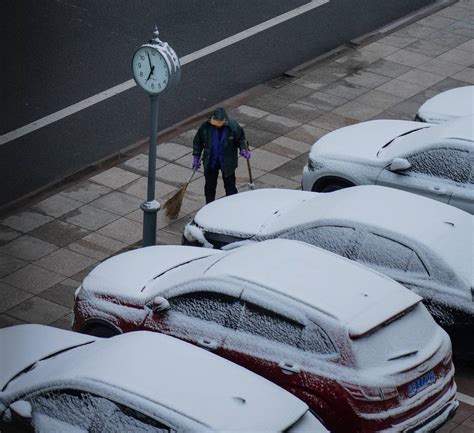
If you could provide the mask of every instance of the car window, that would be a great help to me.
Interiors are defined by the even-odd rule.
[[[320,227],[314,227],[285,233],[279,236],[281,238],[303,241],[312,245],[320,247],[340,255],[344,255],[348,248],[355,231],[354,229],[348,227],[332,226],[322,226]]]
[[[395,269],[401,271],[428,275],[427,271],[423,263],[415,252],[406,246],[393,240],[368,232],[363,232],[361,242],[353,257],[350,258],[363,263],[379,267]]]
[[[302,338],[299,345],[299,348],[305,351],[320,354],[332,354],[337,352],[331,340],[327,334],[322,328],[317,325],[313,323],[305,328],[303,332]]]
[[[408,171],[447,179],[461,183],[467,183],[469,180],[471,169],[469,157],[469,152],[456,149],[443,148],[421,152],[407,157],[412,167]]]
[[[298,347],[304,326],[300,324],[271,311],[250,303],[245,303],[237,329],[239,331],[245,332],[265,338],[269,340],[289,345],[293,347]]]
[[[222,326],[233,328],[235,327],[239,318],[242,306],[237,299],[220,293],[212,292],[195,292],[186,294],[169,299],[171,310],[177,312],[203,320],[214,322]]]
[[[149,417],[123,405],[111,401],[105,398],[81,391],[64,390],[62,391],[53,391],[37,395],[29,399],[32,409],[32,422],[36,433],[50,433],[54,431],[63,431],[97,433],[121,433],[127,431],[131,431],[139,433],[162,433],[171,431],[169,427]]]

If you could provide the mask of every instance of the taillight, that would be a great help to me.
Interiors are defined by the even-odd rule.
[[[450,367],[452,360],[452,352],[450,349],[442,361],[442,364],[447,367]]]
[[[396,387],[366,387],[358,385],[346,383],[340,383],[349,393],[352,397],[359,400],[374,401],[382,401],[397,397],[398,395],[398,391]]]

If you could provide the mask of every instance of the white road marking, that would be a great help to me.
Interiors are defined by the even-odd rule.
[[[0,136],[0,146],[60,120],[94,105],[130,89],[136,86],[136,82],[132,79],[81,101],[12,131]],[[308,3],[283,14],[273,18],[199,50],[180,58],[180,62],[182,66],[213,53],[268,29],[291,19],[312,10],[329,2],[331,0],[313,0]]]
[[[464,403],[474,406],[474,397],[469,396],[465,394],[458,392],[457,392],[456,396],[458,400]]]

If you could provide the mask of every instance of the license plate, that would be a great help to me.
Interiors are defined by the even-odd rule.
[[[413,396],[422,390],[426,388],[435,382],[436,379],[433,371],[431,371],[418,378],[412,382],[408,384],[408,396],[411,397]]]

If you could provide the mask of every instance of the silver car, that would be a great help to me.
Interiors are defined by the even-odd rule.
[[[361,123],[336,130],[323,137],[312,146],[308,162],[303,171],[302,186],[304,190],[322,192],[327,192],[355,185],[374,184],[392,187],[408,191],[446,203],[474,214],[474,116],[469,116],[436,125],[411,121],[385,120],[375,120]]]

